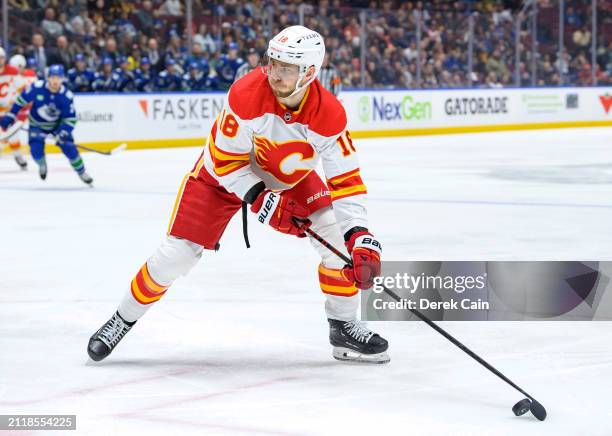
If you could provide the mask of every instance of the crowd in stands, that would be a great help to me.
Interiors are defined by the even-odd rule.
[[[11,21],[8,53],[22,53],[41,76],[49,65],[59,63],[69,72],[69,84],[76,92],[211,90],[229,88],[241,66],[246,63],[256,66],[265,52],[268,39],[286,26],[299,23],[301,2],[305,26],[318,30],[324,36],[330,57],[344,88],[395,88],[447,88],[472,86],[485,87],[513,86],[515,82],[516,19],[521,2],[500,0],[362,1],[325,0],[305,2],[291,0],[215,1],[193,0],[192,45],[188,47],[184,0],[9,0]],[[536,85],[591,85],[591,63],[590,0],[565,0],[565,48],[560,59],[558,55],[558,1],[539,0]],[[598,84],[612,84],[612,0],[599,0],[596,64],[595,68]],[[521,84],[530,85],[532,80],[532,42],[529,19],[525,18],[519,37],[521,50],[519,67]],[[472,13],[474,22],[472,75],[468,71],[468,18]],[[362,32],[361,11],[365,11],[365,74],[362,78]],[[417,84],[417,62],[421,65],[421,82]]]

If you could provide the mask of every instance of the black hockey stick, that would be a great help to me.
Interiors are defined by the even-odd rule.
[[[525,414],[529,409],[538,420],[542,421],[546,419],[547,413],[544,407],[530,395],[499,371],[454,337],[439,326],[418,310],[408,308],[412,313],[431,327],[475,360],[491,372],[527,397],[514,405],[512,409],[515,415],[518,416]],[[352,267],[352,260],[308,227],[304,227],[302,221],[295,217],[293,219],[295,224],[345,262]],[[382,285],[382,287],[385,293],[398,302],[402,301],[400,297],[395,293]]]
[[[126,143],[123,143],[118,146],[108,151],[104,151],[84,146],[76,144],[76,147],[88,151],[104,155],[108,155],[108,156],[116,154],[125,149],[126,149],[127,145]]]

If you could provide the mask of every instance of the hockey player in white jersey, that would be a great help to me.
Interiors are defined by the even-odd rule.
[[[30,106],[28,105],[23,108],[17,115],[17,120],[21,123],[21,127],[17,133],[9,140],[9,145],[13,152],[15,160],[22,169],[27,169],[27,163],[20,150],[28,146],[28,138],[29,122],[28,117]],[[28,87],[38,80],[36,73],[33,69],[26,68],[27,64],[25,57],[19,53],[10,57],[9,64],[19,72],[14,78],[14,97],[15,99]]]
[[[326,295],[325,309],[329,324],[333,356],[338,359],[380,363],[389,362],[387,341],[360,322],[357,317],[359,289],[368,289],[380,272],[381,246],[369,231],[365,202],[366,188],[361,178],[356,152],[347,128],[346,114],[339,101],[316,80],[325,52],[324,40],[319,33],[301,26],[292,26],[282,31],[268,43],[268,66],[256,69],[234,83],[229,92],[226,105],[214,124],[202,154],[192,170],[185,176],[176,201],[166,239],[138,271],[114,315],[93,334],[88,344],[88,355],[96,361],[106,358],[139,318],[164,295],[175,280],[189,271],[207,250],[219,249],[219,241],[231,217],[249,204],[258,221],[286,234],[305,237],[303,228],[297,227],[291,217],[307,219],[312,229],[352,258],[353,267],[347,265],[315,240],[309,241],[322,258],[318,270],[320,290]],[[321,160],[327,184],[323,182],[314,169]]]

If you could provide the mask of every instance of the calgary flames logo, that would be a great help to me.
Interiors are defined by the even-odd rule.
[[[283,142],[274,142],[264,137],[255,136],[254,141],[255,145],[254,156],[256,162],[260,168],[270,174],[281,182],[291,186],[296,184],[306,176],[313,168],[303,164],[304,162],[312,159],[316,156],[314,150],[307,141],[294,140]]]

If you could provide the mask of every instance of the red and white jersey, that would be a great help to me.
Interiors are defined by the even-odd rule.
[[[35,71],[31,69],[25,69],[22,74],[17,75],[14,80],[14,88],[15,90],[14,99],[16,99],[18,95],[28,87],[38,80],[37,75]],[[24,122],[27,120],[30,109],[32,105],[31,103],[22,108],[18,114],[17,119]]]
[[[19,74],[17,69],[9,65],[5,65],[4,68],[0,69],[0,113],[7,112],[11,107],[16,97],[15,90],[15,79]]]
[[[316,80],[310,84],[299,108],[294,111],[281,104],[273,94],[266,75],[261,68],[257,68],[232,84],[224,109],[215,122],[207,142],[204,154],[204,167],[221,185],[241,198],[258,182],[263,181],[268,189],[283,190],[293,187],[308,175],[321,162],[329,190],[320,195],[330,195],[338,223],[343,233],[355,226],[367,227],[365,200],[366,188],[361,178],[356,151],[347,128],[346,112],[340,102]]]

